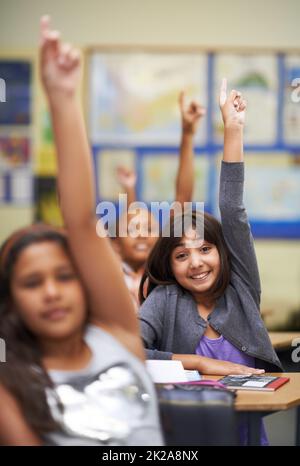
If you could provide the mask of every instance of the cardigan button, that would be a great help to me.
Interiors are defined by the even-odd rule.
[[[244,346],[241,347],[243,348],[241,348],[243,352],[244,352],[248,349]]]

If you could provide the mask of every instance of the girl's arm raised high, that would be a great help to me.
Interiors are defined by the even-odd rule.
[[[143,350],[139,335],[138,325],[131,298],[126,287],[122,273],[116,257],[110,245],[108,238],[100,237],[96,234],[95,198],[92,167],[90,149],[85,130],[82,113],[75,95],[80,79],[81,68],[79,52],[70,45],[61,43],[58,32],[49,29],[49,17],[43,17],[41,23],[41,37],[40,56],[41,76],[50,107],[58,159],[59,189],[63,217],[68,233],[71,250],[87,292],[91,320],[100,324],[114,335],[130,350],[143,359]]]
[[[247,214],[243,202],[244,177],[243,134],[245,119],[246,102],[238,91],[232,90],[227,98],[226,81],[224,78],[221,85],[220,100],[220,107],[224,124],[224,152],[222,165],[220,182],[219,205],[221,214],[222,228],[226,242],[231,254],[232,271],[238,274],[241,279],[249,286],[258,306],[260,301],[260,280],[253,240]]]
[[[179,165],[176,180],[176,193],[175,200],[183,205],[186,202],[191,202],[194,188],[194,154],[193,149],[194,141],[194,137],[196,133],[199,122],[206,112],[205,108],[195,101],[191,101],[188,105],[186,103],[185,94],[182,90],[179,97],[179,104],[181,116],[182,133],[181,137]]]
[[[137,177],[135,171],[124,166],[118,166],[116,172],[117,178],[124,191],[124,192],[127,196],[127,205],[129,206],[133,203],[137,201],[136,196],[136,185]]]

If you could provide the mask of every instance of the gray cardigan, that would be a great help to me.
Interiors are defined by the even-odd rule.
[[[261,290],[259,275],[253,241],[245,208],[243,204],[244,163],[230,163],[222,162],[220,182],[219,204],[223,234],[231,255],[231,275],[230,282],[223,296],[217,300],[215,308],[208,318],[210,326],[224,337],[237,348],[256,359],[256,367],[263,368],[268,371],[275,371],[282,370],[281,364],[273,348],[259,311]],[[175,284],[166,286],[157,286],[150,294],[141,307],[139,313],[142,338],[145,346],[148,359],[171,359],[173,354],[195,354],[196,348],[206,329],[207,323],[198,313],[196,302],[189,292]]]

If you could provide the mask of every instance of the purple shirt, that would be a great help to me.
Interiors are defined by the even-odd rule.
[[[203,335],[200,340],[196,349],[196,354],[202,356],[215,359],[222,360],[244,365],[250,367],[255,367],[255,362],[254,358],[242,352],[229,342],[221,334],[219,338],[213,339],[206,337],[208,336]],[[239,424],[239,429],[240,445],[248,445],[248,426],[246,422],[242,420]],[[263,421],[261,421],[261,436],[260,441],[261,445],[269,445],[269,444]]]
[[[255,367],[255,362],[254,358],[242,352],[234,346],[221,335],[219,338],[213,339],[206,337],[208,336],[203,335],[196,349],[196,354],[206,357],[220,360],[229,361],[235,363],[244,365],[250,367]]]

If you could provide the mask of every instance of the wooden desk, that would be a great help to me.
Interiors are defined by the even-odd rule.
[[[262,416],[277,411],[286,410],[290,408],[297,407],[296,434],[296,445],[300,445],[300,373],[272,373],[267,375],[289,377],[291,380],[274,392],[237,390],[237,396],[235,402],[235,407],[236,411],[248,413],[249,425],[249,445],[259,445],[260,435],[260,420]],[[204,379],[217,380],[221,378],[220,376],[203,376]]]
[[[270,339],[274,349],[277,350],[281,350],[290,348],[292,343],[294,339],[299,338],[300,341],[300,332],[269,332]]]

